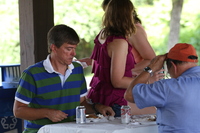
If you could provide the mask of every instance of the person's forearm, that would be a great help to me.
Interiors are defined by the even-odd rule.
[[[14,113],[15,117],[27,120],[34,120],[41,119],[47,117],[47,114],[49,109],[46,108],[38,109],[27,107],[20,107],[18,108],[14,111]]]
[[[132,70],[132,72],[140,74],[143,70],[145,67],[149,65],[151,60],[149,59],[150,60],[145,59],[147,60],[143,60],[135,65],[135,66]]]
[[[68,114],[67,114],[60,110],[47,108],[37,108],[39,109],[29,107],[25,104],[18,102],[15,101],[14,107],[13,110],[15,117],[27,120],[36,120],[40,119],[47,118],[53,122],[58,122],[63,120],[67,118]]]
[[[150,77],[150,74],[147,72],[144,71],[140,73],[140,76],[139,74],[137,78],[136,78],[131,82],[124,95],[124,98],[129,102],[130,102],[134,103],[134,99],[132,91],[134,86],[139,83],[147,83]]]
[[[134,99],[132,91],[134,86],[139,83],[147,83],[147,82],[149,79],[151,74],[149,72],[145,71],[144,71],[140,73],[141,74],[137,76],[131,83],[127,89],[124,95],[125,99],[130,102],[134,102]],[[152,71],[152,72],[156,72],[162,68],[165,60],[166,59],[166,55],[159,55],[161,56],[156,56],[151,62],[148,66]]]
[[[81,104],[83,106],[85,106],[86,110],[86,114],[98,113],[94,110],[92,103],[88,103],[85,99]]]

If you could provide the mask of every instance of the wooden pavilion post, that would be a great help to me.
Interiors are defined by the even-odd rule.
[[[20,43],[21,71],[22,71],[30,65],[31,65],[37,62],[45,59],[48,53],[47,46],[47,33],[49,30],[54,24],[53,0],[19,0],[19,13],[20,33]]]

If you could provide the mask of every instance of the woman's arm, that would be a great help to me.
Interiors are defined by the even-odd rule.
[[[142,60],[136,64],[135,69],[134,67],[133,72],[137,73],[138,74],[142,72],[143,68],[147,66],[150,62],[156,55],[149,42],[148,42],[146,33],[142,26],[140,24],[136,24],[137,31],[136,32],[136,33],[131,35],[128,39],[128,40],[132,45],[136,52],[133,52],[133,54],[135,57],[135,59],[139,57],[136,56],[142,56],[140,57],[144,60]],[[136,53],[137,52],[139,53]]]
[[[125,70],[127,57],[128,51],[128,42],[126,40],[122,39],[114,39],[113,42],[109,43],[107,49],[109,57],[110,55],[111,61],[111,67],[110,72],[112,85],[116,88],[127,88],[133,79],[133,78],[128,77],[124,77]]]

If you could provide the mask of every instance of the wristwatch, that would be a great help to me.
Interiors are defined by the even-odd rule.
[[[149,67],[145,67],[144,70],[145,71],[149,73],[151,77],[153,76],[153,72],[151,68]]]

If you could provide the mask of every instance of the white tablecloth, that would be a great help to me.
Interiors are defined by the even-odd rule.
[[[101,122],[93,123],[77,124],[74,122],[65,123],[57,124],[46,125],[39,129],[38,133],[158,133],[158,129],[155,121],[147,121],[135,122],[127,124],[121,124],[121,120],[118,118],[114,119],[116,120],[105,122]]]

